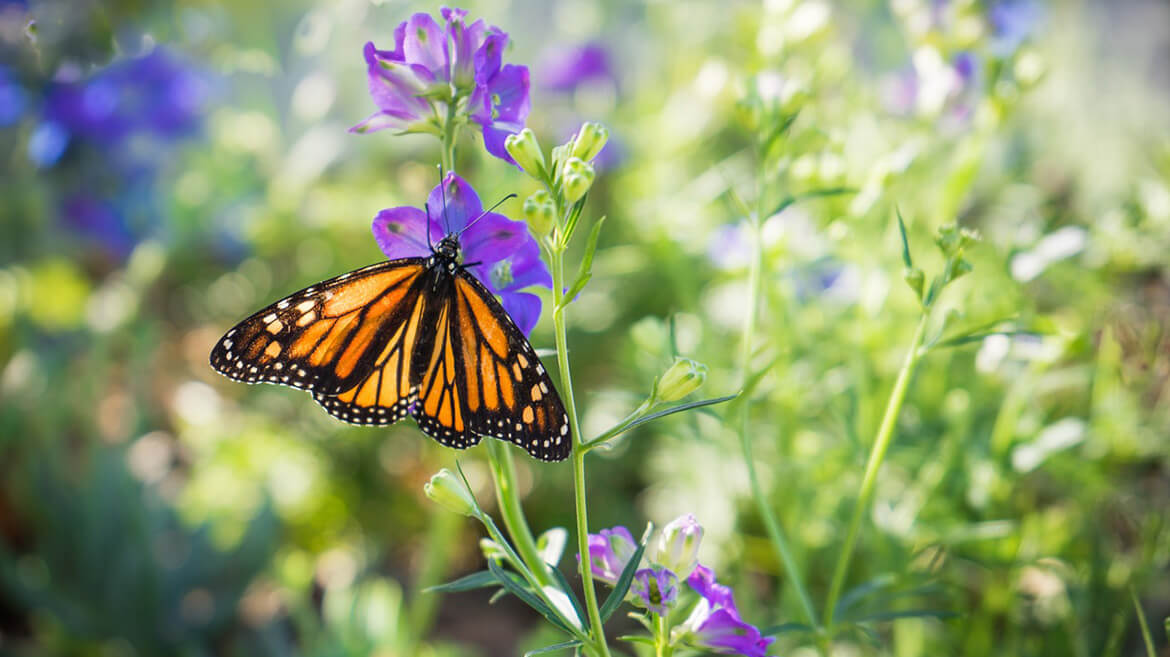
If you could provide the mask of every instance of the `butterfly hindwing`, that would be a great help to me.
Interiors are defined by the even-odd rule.
[[[478,281],[465,271],[459,271],[449,283],[442,305],[435,313],[436,337],[427,353],[416,355],[415,366],[420,368],[418,393],[419,401],[413,412],[423,431],[445,444],[462,447],[477,443],[481,434],[516,443],[538,459],[552,461],[565,459],[571,450],[567,413],[546,371],[527,340],[492,294]]]
[[[269,382],[287,385],[325,395],[338,394],[366,379],[386,350],[397,329],[405,326],[421,292],[419,281],[426,268],[424,258],[407,258],[382,263],[357,270],[306,288],[259,311],[235,326],[214,347],[210,357],[211,366],[229,378],[250,383]]]

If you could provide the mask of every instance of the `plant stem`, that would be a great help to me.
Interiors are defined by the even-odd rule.
[[[517,491],[515,469],[510,446],[504,443],[496,440],[487,440],[490,467],[496,488],[498,505],[505,526],[514,543],[519,554],[542,587],[554,584],[545,564],[540,555],[524,514]]]
[[[654,615],[655,623],[654,633],[655,651],[655,657],[672,657],[673,649],[670,643],[666,617],[656,614]]]
[[[455,152],[457,137],[456,108],[456,103],[453,101],[448,104],[447,118],[444,123],[441,140],[442,146],[441,160],[443,169],[445,173],[453,172],[455,164]]]
[[[858,537],[863,515],[870,505],[876,482],[877,475],[893,436],[893,432],[905,397],[909,381],[917,364],[929,314],[923,312],[890,395],[885,412],[873,444],[849,527],[844,547],[838,558],[834,571],[824,612],[824,626],[831,637],[835,609]]]
[[[782,528],[766,498],[760,486],[753,456],[750,432],[750,401],[746,398],[743,402],[740,432],[740,441],[748,476],[751,493],[777,555],[796,593],[806,620],[813,628],[818,625],[815,609],[804,583]],[[744,325],[741,364],[743,383],[745,389],[751,377],[751,358],[755,324],[760,298],[762,258],[762,247],[759,235],[759,211],[752,216],[753,236],[749,280],[748,307]]]
[[[609,657],[608,646],[606,642],[590,565],[588,545],[588,528],[585,483],[585,450],[582,445],[579,423],[575,403],[568,357],[566,322],[562,296],[564,288],[563,245],[550,249],[553,283],[553,297],[559,301],[555,304],[553,314],[558,366],[561,380],[561,392],[569,418],[572,444],[571,459],[572,463],[575,498],[577,545],[580,558],[579,568],[583,583],[584,598],[590,629],[598,656]]]
[[[425,546],[416,586],[419,591],[441,583],[447,571],[451,551],[462,517],[448,511],[437,505],[432,505],[431,520],[424,544]],[[410,641],[421,642],[430,630],[436,615],[439,596],[425,593],[414,598],[410,608]]]

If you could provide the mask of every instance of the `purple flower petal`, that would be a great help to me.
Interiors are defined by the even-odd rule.
[[[488,87],[489,91],[494,98],[493,107],[495,114],[492,120],[501,121],[516,121],[523,122],[529,114],[530,108],[529,87],[530,89],[529,71],[526,66],[508,64],[502,67],[499,72],[492,79]]]
[[[571,92],[584,83],[594,80],[612,80],[616,78],[610,63],[608,53],[600,43],[588,43],[574,48],[556,50],[546,57],[538,78],[539,83],[550,90],[562,92]]]
[[[480,85],[487,85],[500,69],[502,60],[502,53],[508,42],[508,35],[496,28],[492,28],[482,44],[477,50],[474,57],[474,63],[476,74],[476,82]]]
[[[419,12],[413,15],[406,23],[403,50],[406,61],[424,67],[433,73],[437,79],[445,81],[450,79],[450,64],[448,43],[445,32],[429,14]]]
[[[471,185],[453,172],[448,172],[441,187],[434,188],[428,197],[428,206],[432,217],[436,217],[438,222],[445,229],[443,234],[458,233],[483,212],[483,208],[478,196]]]
[[[530,293],[513,292],[501,295],[501,303],[518,327],[527,337],[537,323],[542,309],[542,303],[539,297]]]
[[[599,534],[588,534],[588,547],[591,570],[595,578],[612,586],[616,583],[621,573],[636,550],[636,544],[631,534],[625,527],[617,526],[611,529],[602,529]]]
[[[539,246],[529,238],[526,223],[519,221],[513,221],[495,212],[484,215],[463,233],[460,240],[466,262],[480,262],[499,261],[509,258],[526,242],[530,242],[539,252]],[[469,217],[474,220],[478,214]],[[492,288],[498,292],[502,288]]]
[[[716,582],[714,574],[709,568],[699,565],[688,579],[688,584],[703,597],[680,629],[684,630],[689,641],[699,647],[709,649],[721,654],[735,654],[750,657],[765,657],[768,648],[774,639],[762,636],[757,628],[741,619],[735,605],[731,589]]]
[[[462,88],[470,87],[476,83],[476,54],[484,38],[486,27],[482,20],[478,20],[467,26],[462,18],[467,14],[462,9],[457,16],[455,10],[444,10],[444,16],[448,21],[447,31],[451,45],[451,62],[452,80],[457,87]]]
[[[639,605],[659,615],[665,615],[677,600],[677,575],[665,568],[656,566],[651,568],[646,568],[636,571],[629,591]]]
[[[386,256],[391,259],[407,257],[422,257],[429,256],[431,251],[428,246],[427,223],[426,215],[423,211],[413,207],[403,206],[383,210],[378,213],[373,222],[372,230],[377,244]],[[430,223],[430,244],[442,239],[441,227],[432,219]]]

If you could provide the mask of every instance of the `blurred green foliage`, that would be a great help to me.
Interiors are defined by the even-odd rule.
[[[1170,337],[1170,134],[1166,69],[1170,7],[1155,1],[1043,4],[1036,34],[1007,50],[996,38],[992,3],[913,0],[598,3],[483,0],[466,8],[511,33],[509,60],[533,67],[532,127],[545,143],[560,143],[585,119],[604,122],[620,157],[596,177],[588,213],[607,218],[589,285],[570,309],[570,343],[586,437],[599,435],[635,408],[678,355],[707,364],[706,395],[734,394],[741,385],[739,340],[747,304],[746,210],[761,207],[764,262],[759,320],[751,355],[750,422],[756,467],[814,600],[823,602],[874,435],[921,308],[907,286],[894,206],[904,215],[914,265],[931,276],[944,262],[932,243],[939,227],[956,221],[984,237],[965,252],[973,268],[943,294],[928,335],[957,343],[925,355],[911,383],[846,584],[855,632],[835,640],[840,654],[1145,655],[1128,587],[1133,587],[1163,651],[1162,619],[1170,615]],[[482,446],[463,454],[433,446],[412,426],[353,429],[332,420],[302,393],[273,386],[241,387],[213,375],[206,356],[223,329],[273,298],[380,258],[368,222],[383,207],[418,204],[435,182],[433,141],[345,133],[371,111],[360,47],[369,38],[382,45],[408,13],[439,8],[419,2],[0,2],[0,63],[26,93],[23,115],[0,132],[0,653],[19,655],[510,655],[554,642],[524,606],[471,592],[439,598],[421,586],[483,568],[475,526],[433,506],[421,493],[430,475],[459,458],[481,504],[494,502]],[[766,627],[801,620],[800,608],[749,495],[732,410],[718,408],[641,425],[589,458],[590,527],[660,523],[691,511],[708,530],[701,557],[735,585],[744,616]],[[153,156],[147,204],[125,214],[128,249],[68,222],[61,200],[107,170],[109,153],[72,143],[56,163],[38,167],[28,155],[53,78],[84,75],[159,45],[179,53],[213,80],[200,131]],[[536,531],[572,524],[569,469],[517,457],[529,521]],[[615,72],[565,93],[540,86],[550,52],[590,40],[609,50]],[[457,167],[487,197],[536,190],[520,172],[495,164],[468,139]],[[774,654],[813,650],[808,635],[782,632]],[[771,213],[785,198],[828,188],[852,192],[798,202]],[[938,614],[890,621],[909,599]],[[552,346],[547,316],[532,335],[536,348]]]

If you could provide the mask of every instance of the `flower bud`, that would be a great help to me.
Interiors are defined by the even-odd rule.
[[[428,498],[449,510],[467,516],[477,516],[479,512],[473,497],[470,491],[462,480],[448,469],[443,468],[430,479],[424,486],[424,492]]]
[[[707,366],[690,359],[679,358],[659,379],[655,396],[656,402],[671,402],[676,401],[696,390],[704,383],[707,375]]]
[[[585,122],[581,127],[574,138],[570,155],[586,162],[591,161],[600,152],[607,142],[609,134],[607,129],[603,124],[592,122]]]
[[[698,550],[704,531],[691,513],[677,518],[666,525],[657,540],[652,546],[650,561],[675,573],[680,580],[685,580],[694,570],[697,564]]]
[[[538,238],[547,235],[552,229],[555,223],[555,204],[550,194],[544,190],[538,190],[526,199],[523,205],[523,212],[530,231]]]
[[[594,168],[580,158],[570,157],[566,162],[564,166],[563,189],[568,203],[574,203],[584,196],[591,186],[595,176]]]
[[[527,173],[534,178],[540,179],[544,176],[545,168],[545,160],[534,132],[528,127],[519,132],[508,136],[505,140],[505,148],[514,161]]]

